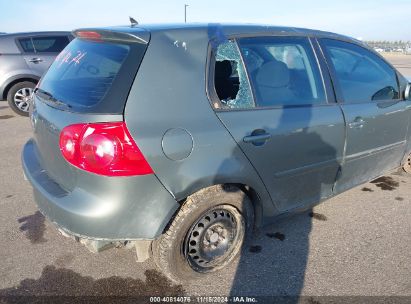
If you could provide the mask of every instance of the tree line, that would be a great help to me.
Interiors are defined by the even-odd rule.
[[[363,41],[366,43],[371,47],[375,48],[390,49],[402,49],[411,48],[411,41],[404,41],[400,40],[396,41],[387,41],[383,40],[385,41]]]

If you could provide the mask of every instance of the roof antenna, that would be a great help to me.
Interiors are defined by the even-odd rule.
[[[138,23],[133,17],[129,16],[129,19],[131,23],[131,27],[132,26],[138,25]]]

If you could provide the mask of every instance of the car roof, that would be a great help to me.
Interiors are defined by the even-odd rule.
[[[257,35],[266,33],[300,35],[335,38],[354,41],[362,44],[362,42],[351,37],[331,32],[305,28],[262,24],[244,24],[212,23],[177,23],[175,24],[144,24],[121,26],[117,26],[101,28],[105,30],[122,31],[130,33],[134,31],[139,32],[137,31],[146,30],[152,32],[184,31],[187,30],[194,31],[196,30],[201,31],[213,29],[216,30],[220,30],[226,35]]]

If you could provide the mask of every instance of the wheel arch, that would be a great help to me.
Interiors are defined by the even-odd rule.
[[[254,229],[260,228],[263,224],[263,217],[264,203],[260,195],[255,188],[248,185],[244,183],[229,182],[225,183],[219,183],[213,184],[208,186],[195,189],[190,194],[183,198],[178,200],[180,207],[184,204],[188,197],[197,193],[211,188],[220,186],[226,189],[233,187],[237,188],[241,191],[250,199],[252,206],[254,214]],[[169,223],[165,229],[165,232],[173,220],[176,214],[179,212],[180,208],[175,212],[175,215],[171,218]]]
[[[14,85],[20,82],[28,81],[33,83],[35,84],[39,81],[40,77],[33,75],[19,75],[21,76],[17,76],[13,77],[7,81],[7,83],[4,87],[2,95],[3,100],[6,99],[9,91]]]

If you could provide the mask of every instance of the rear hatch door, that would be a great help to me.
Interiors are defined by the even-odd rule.
[[[41,80],[33,96],[33,105],[31,111],[31,119],[34,131],[34,140],[36,144],[39,161],[50,177],[68,192],[76,186],[76,175],[82,174],[81,170],[69,164],[62,155],[59,146],[59,141],[61,130],[68,125],[79,123],[123,121],[123,113],[129,92],[140,64],[144,56],[150,37],[150,33],[142,29],[119,28],[114,30],[110,29],[97,30],[91,29],[74,31],[76,37],[56,58],[48,71]]]

